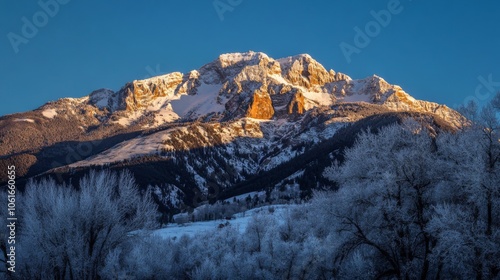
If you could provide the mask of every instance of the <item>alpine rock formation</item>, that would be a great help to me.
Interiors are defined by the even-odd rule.
[[[398,86],[390,84],[376,75],[356,81],[345,74],[326,69],[307,54],[277,59],[273,59],[262,52],[221,54],[216,60],[188,73],[177,72],[128,83],[117,91],[106,89],[97,90],[82,98],[67,98],[48,103],[33,111],[0,117],[0,166],[16,164],[20,176],[24,178],[51,176],[59,180],[73,180],[91,169],[109,168],[114,170],[127,169],[133,171],[142,187],[153,186],[159,203],[168,208],[176,208],[211,199],[224,199],[254,191],[285,192],[307,197],[311,189],[327,184],[321,173],[334,160],[342,160],[342,150],[353,143],[358,132],[369,128],[373,129],[410,118],[424,123],[436,131],[443,129],[452,130],[460,127],[464,120],[459,113],[443,105],[415,99]]]

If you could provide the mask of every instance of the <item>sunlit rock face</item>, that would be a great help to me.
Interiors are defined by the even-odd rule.
[[[157,97],[165,97],[170,94],[174,93],[177,88],[183,81],[183,74],[179,72],[176,72],[162,76],[143,80],[134,81],[124,86],[119,92],[119,94],[123,101],[120,109],[124,109],[128,111],[133,111],[147,108]]]
[[[271,119],[274,115],[274,109],[269,94],[266,92],[257,91],[252,95],[252,100],[246,115],[247,117],[259,119]]]

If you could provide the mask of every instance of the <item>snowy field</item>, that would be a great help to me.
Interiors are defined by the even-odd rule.
[[[266,206],[249,210],[244,212],[235,214],[233,219],[229,220],[218,220],[198,222],[190,222],[182,225],[174,224],[169,225],[164,228],[153,231],[153,235],[168,239],[166,238],[175,239],[182,237],[180,236],[186,235],[191,237],[199,233],[205,232],[217,229],[222,224],[229,222],[229,226],[236,228],[242,233],[246,230],[248,224],[255,215],[263,214],[261,215],[272,215],[279,218],[284,216],[294,205],[269,205],[271,206]],[[275,210],[273,212],[270,208]]]

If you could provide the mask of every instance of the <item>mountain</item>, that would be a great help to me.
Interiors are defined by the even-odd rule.
[[[443,105],[414,99],[399,86],[390,84],[377,75],[355,81],[345,74],[326,69],[307,54],[274,59],[261,52],[221,54],[216,60],[188,73],[177,72],[128,83],[119,90],[99,89],[82,98],[66,98],[48,103],[33,111],[0,117],[0,169],[15,163],[21,181],[34,177],[52,176],[58,180],[74,180],[90,169],[109,168],[114,170],[129,169],[135,174],[141,186],[153,185],[159,202],[167,208],[177,208],[211,199],[220,199],[266,189],[269,193],[304,196],[313,188],[328,184],[320,174],[335,159],[341,160],[343,149],[352,145],[356,134],[367,128],[377,129],[382,126],[411,119],[424,123],[436,131],[457,129],[465,121],[459,113]],[[2,174],[1,183],[7,180]]]

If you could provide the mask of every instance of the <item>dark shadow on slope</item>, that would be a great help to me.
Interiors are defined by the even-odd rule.
[[[191,124],[188,122],[173,122],[153,129],[143,130],[139,130],[132,128],[128,128],[123,131],[104,138],[100,138],[85,140],[71,140],[59,141],[44,147],[39,147],[35,144],[32,148],[9,154],[0,156],[0,170],[6,170],[9,165],[15,165],[17,179],[22,187],[26,178],[32,177],[52,169],[70,164],[82,160],[87,159],[104,151],[124,141],[129,140],[138,136],[146,136],[160,131]],[[0,176],[0,185],[7,182],[6,173]],[[86,131],[87,136],[93,137],[92,132]],[[33,137],[45,137],[47,136],[37,134]]]
[[[433,122],[431,126],[436,127],[445,131],[454,131],[454,129],[443,120],[430,114],[403,112],[392,112],[372,116],[365,118],[340,129],[333,137],[313,147],[308,151],[268,171],[259,173],[248,180],[222,192],[215,200],[222,200],[251,192],[274,188],[279,183],[304,168],[304,173],[299,179],[300,187],[304,194],[310,193],[314,189],[319,186],[327,186],[332,184],[321,175],[325,168],[331,165],[333,161],[337,160],[343,162],[345,149],[352,147],[354,144],[358,134],[369,129],[374,132],[378,132],[383,127],[396,123],[400,124],[409,117],[419,118],[423,116],[432,117]]]
[[[106,150],[121,142],[137,137],[142,132],[132,132],[128,133],[120,134],[108,138],[91,141],[66,141],[53,144],[53,145],[41,148],[38,152],[17,154],[0,159],[0,169],[7,170],[7,165],[15,165],[18,171],[17,175],[18,183],[22,186],[25,179],[38,175],[51,169],[67,165],[88,158]],[[6,177],[2,176],[0,179],[0,184],[6,184]]]

